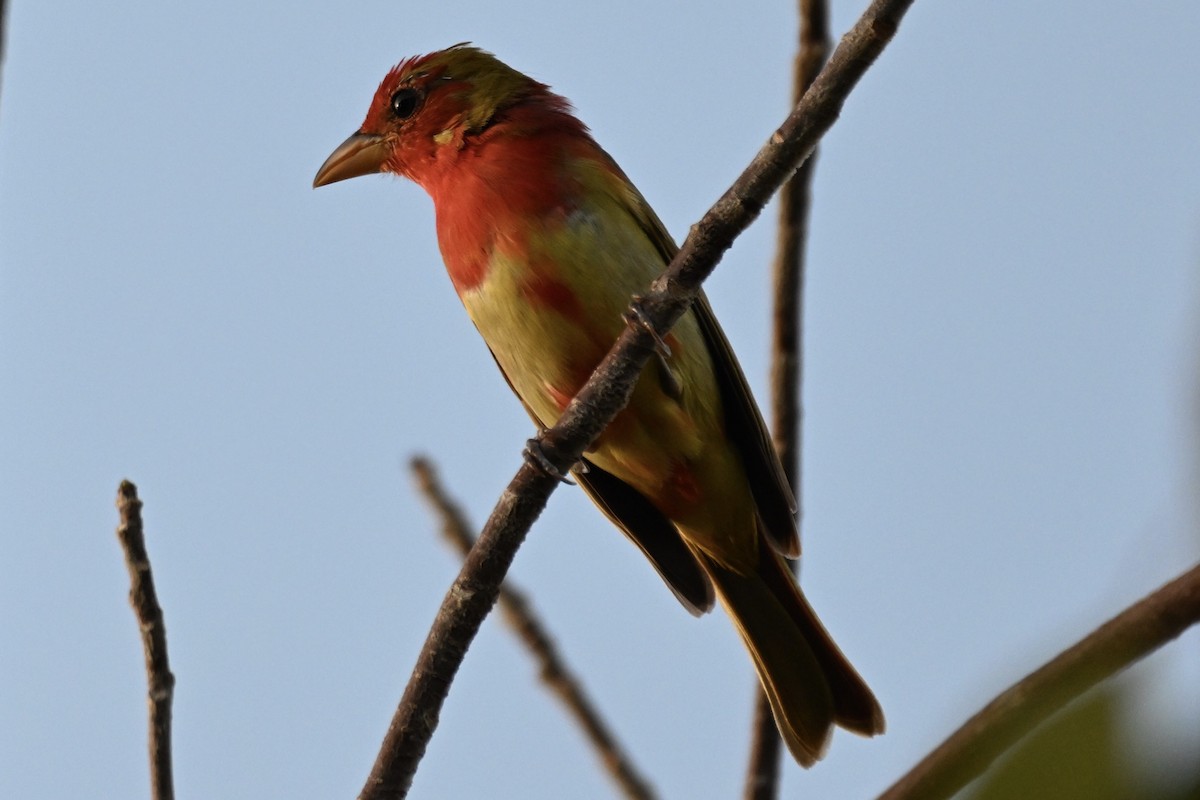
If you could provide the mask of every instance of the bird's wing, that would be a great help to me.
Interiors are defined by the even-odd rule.
[[[584,459],[585,469],[575,469],[573,473],[580,486],[588,496],[638,547],[654,566],[664,581],[690,613],[698,616],[712,609],[715,600],[712,585],[673,524],[640,493],[623,481]],[[541,429],[543,424],[516,391],[500,363],[492,353],[498,368],[534,423]]]
[[[714,591],[709,579],[673,524],[640,493],[628,484],[584,459],[587,471],[576,469],[573,473],[580,486],[594,503],[640,548],[685,608],[695,616],[711,610],[714,603]]]
[[[800,546],[795,516],[796,508],[795,498],[766,427],[745,377],[703,291],[701,290],[691,309],[698,322],[711,359],[722,399],[727,432],[741,456],[762,525],[774,547],[781,555],[791,558],[799,556]],[[629,185],[628,207],[636,221],[658,250],[665,265],[671,261],[679,249],[654,211],[636,189]]]
[[[795,514],[796,506],[794,496],[768,432],[742,371],[705,295],[701,293],[691,308],[699,323],[714,366],[723,402],[727,434],[734,443],[742,459],[763,529],[776,550],[785,557],[794,558],[801,552]]]

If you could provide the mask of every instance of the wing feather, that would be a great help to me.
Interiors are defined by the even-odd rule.
[[[586,471],[576,469],[573,473],[581,488],[611,521],[618,526],[649,560],[683,606],[691,613],[698,616],[711,610],[715,601],[714,591],[710,581],[672,523],[640,493],[623,481],[585,460]],[[540,428],[543,424],[515,390],[503,368],[493,354],[500,372],[535,424]]]
[[[620,479],[588,462],[586,472],[577,470],[573,473],[580,486],[590,498],[641,550],[687,610],[697,616],[711,610],[714,604],[714,592],[711,582],[673,524],[640,493]]]
[[[746,469],[751,489],[764,530],[775,549],[784,557],[795,558],[800,552],[795,496],[782,467],[767,428],[734,353],[713,312],[705,294],[701,290],[691,310],[698,322],[713,365],[721,395],[727,432],[737,449]],[[650,206],[631,184],[627,184],[630,195],[627,204],[637,222],[657,248],[666,265],[677,254],[678,247]]]

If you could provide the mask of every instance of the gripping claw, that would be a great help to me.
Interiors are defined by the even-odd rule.
[[[527,441],[522,454],[532,464],[556,480],[569,485],[576,485],[574,481],[569,478],[567,474],[558,469],[547,457],[538,438],[532,438]]]
[[[623,314],[623,318],[627,323],[641,327],[649,333],[653,339],[657,353],[664,360],[669,359],[672,354],[671,350],[664,340],[656,331],[642,308],[643,297],[634,295],[630,309]]]

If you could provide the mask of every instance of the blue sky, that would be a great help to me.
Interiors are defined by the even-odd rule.
[[[434,612],[457,567],[405,473],[410,454],[427,453],[479,523],[515,470],[530,426],[466,319],[439,262],[428,197],[402,180],[373,176],[312,192],[311,177],[330,150],[359,125],[377,81],[400,58],[469,39],[564,93],[679,238],[721,193],[785,114],[795,25],[790,3],[754,7],[670,2],[456,4],[454,11],[403,4],[74,4],[13,0],[0,99],[0,677],[0,797],[145,797],[144,676],[115,529],[115,487],[125,476],[139,484],[176,676],[176,778],[181,797],[350,797],[360,789]],[[809,772],[787,766],[784,796],[865,797],[878,792],[997,691],[1196,560],[1200,365],[1200,92],[1200,5],[1180,0],[1144,5],[918,2],[823,144],[816,173],[806,324],[803,583],[815,607],[882,700],[890,731],[874,741],[839,733],[826,760]],[[749,661],[722,615],[692,620],[637,553],[579,494],[559,490],[518,557],[512,577],[530,593],[622,739],[665,797],[729,797],[741,787],[752,680]],[[499,621],[489,620],[468,656],[414,787],[413,797],[610,797],[607,781]],[[1132,673],[1131,752],[1150,771],[1200,747],[1200,641],[1194,631]],[[764,396],[773,207],[727,254],[707,290],[761,400]],[[834,31],[845,31],[863,6],[834,4]]]

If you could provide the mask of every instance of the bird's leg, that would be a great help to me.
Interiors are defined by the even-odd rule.
[[[643,297],[634,295],[630,309],[624,313],[623,318],[628,324],[635,325],[644,329],[650,334],[654,341],[662,388],[667,395],[678,402],[682,399],[682,386],[677,375],[672,371],[669,360],[672,354],[670,347],[654,328],[642,307]]]

